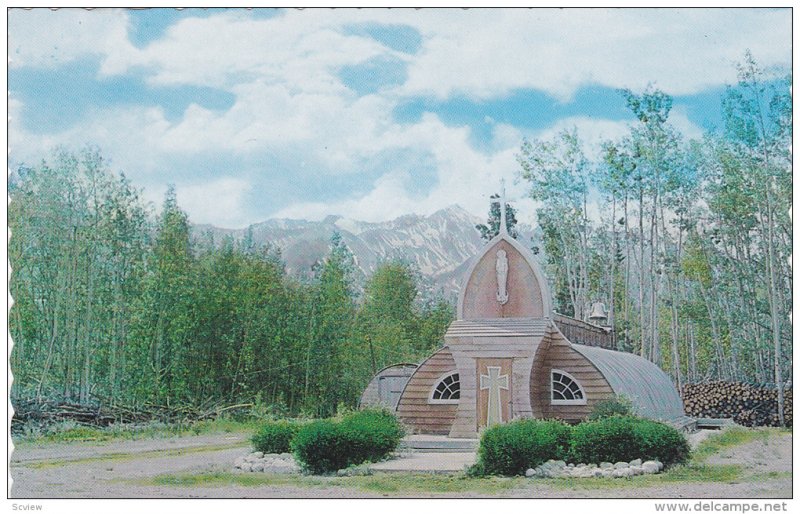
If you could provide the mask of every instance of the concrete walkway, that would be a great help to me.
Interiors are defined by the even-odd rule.
[[[476,452],[479,441],[475,439],[453,439],[445,436],[427,435],[409,435],[402,439],[395,458],[387,461],[371,464],[370,469],[381,472],[411,472],[434,473],[452,473],[464,471],[466,467],[476,463]]]
[[[416,472],[439,473],[451,473],[463,471],[466,467],[475,463],[476,457],[476,452],[449,452],[445,453],[425,452],[402,454],[394,459],[369,465],[371,470],[383,472]]]
[[[459,452],[473,453],[477,450],[479,443],[479,439],[456,439],[441,435],[416,435],[405,436],[400,443],[399,448],[402,451],[406,450],[414,452],[432,452],[436,453]]]

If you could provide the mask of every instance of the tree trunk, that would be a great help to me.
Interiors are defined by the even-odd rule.
[[[649,359],[648,345],[645,339],[645,317],[644,294],[644,262],[645,258],[644,251],[644,235],[643,220],[644,216],[643,195],[644,193],[642,184],[640,182],[639,197],[639,252],[640,256],[639,261],[639,288],[638,295],[639,299],[640,329],[641,356]]]

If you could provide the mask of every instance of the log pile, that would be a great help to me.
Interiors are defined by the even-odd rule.
[[[42,428],[61,422],[70,421],[82,426],[105,427],[114,424],[136,424],[157,421],[169,423],[187,423],[218,418],[221,415],[245,412],[253,405],[249,403],[232,405],[212,404],[208,402],[201,406],[170,407],[147,404],[139,408],[95,403],[90,405],[62,401],[21,399],[13,399],[14,414],[11,425],[12,433],[18,433],[24,424]]]
[[[33,424],[41,427],[64,421],[71,421],[79,425],[104,427],[116,423],[133,423],[149,421],[152,416],[142,413],[138,413],[122,407],[111,408],[106,406],[94,405],[87,405],[65,402],[25,400],[16,400],[12,401],[15,410],[11,426],[13,432],[24,424]]]
[[[717,381],[713,382],[685,385],[683,389],[683,399],[685,412],[689,416],[700,418],[732,418],[734,422],[740,425],[751,427],[756,426],[779,426],[777,391],[775,387],[753,385],[745,383]],[[784,414],[786,426],[792,427],[792,388],[784,388]]]

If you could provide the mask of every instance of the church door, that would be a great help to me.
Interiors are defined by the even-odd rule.
[[[477,359],[477,371],[476,382],[478,386],[477,403],[477,427],[478,431],[493,425],[509,421],[512,415],[511,402],[511,381],[512,359],[488,359]]]

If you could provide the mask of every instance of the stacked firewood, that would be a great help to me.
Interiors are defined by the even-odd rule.
[[[61,422],[68,421],[85,426],[104,427],[114,424],[136,424],[157,421],[172,423],[188,423],[216,418],[224,414],[235,414],[245,412],[253,405],[249,403],[232,405],[215,404],[209,401],[200,406],[191,406],[171,407],[146,404],[138,408],[134,408],[117,404],[113,405],[96,403],[88,405],[61,401],[25,399],[13,399],[14,414],[11,427],[13,432],[19,432],[25,424],[42,428]]]
[[[745,383],[717,381],[713,382],[694,384],[688,384],[683,387],[683,396],[684,408],[687,415],[700,418],[732,418],[735,423],[745,426],[779,426],[777,391],[775,387],[753,385]],[[791,388],[784,388],[784,413],[786,426],[792,427],[792,393]]]
[[[133,423],[147,421],[152,417],[143,413],[138,413],[122,407],[113,407],[94,405],[85,405],[61,401],[13,400],[14,414],[12,421],[12,432],[22,424],[31,423],[37,425],[44,426],[63,421],[72,421],[79,425],[96,426],[107,426],[118,422]]]

